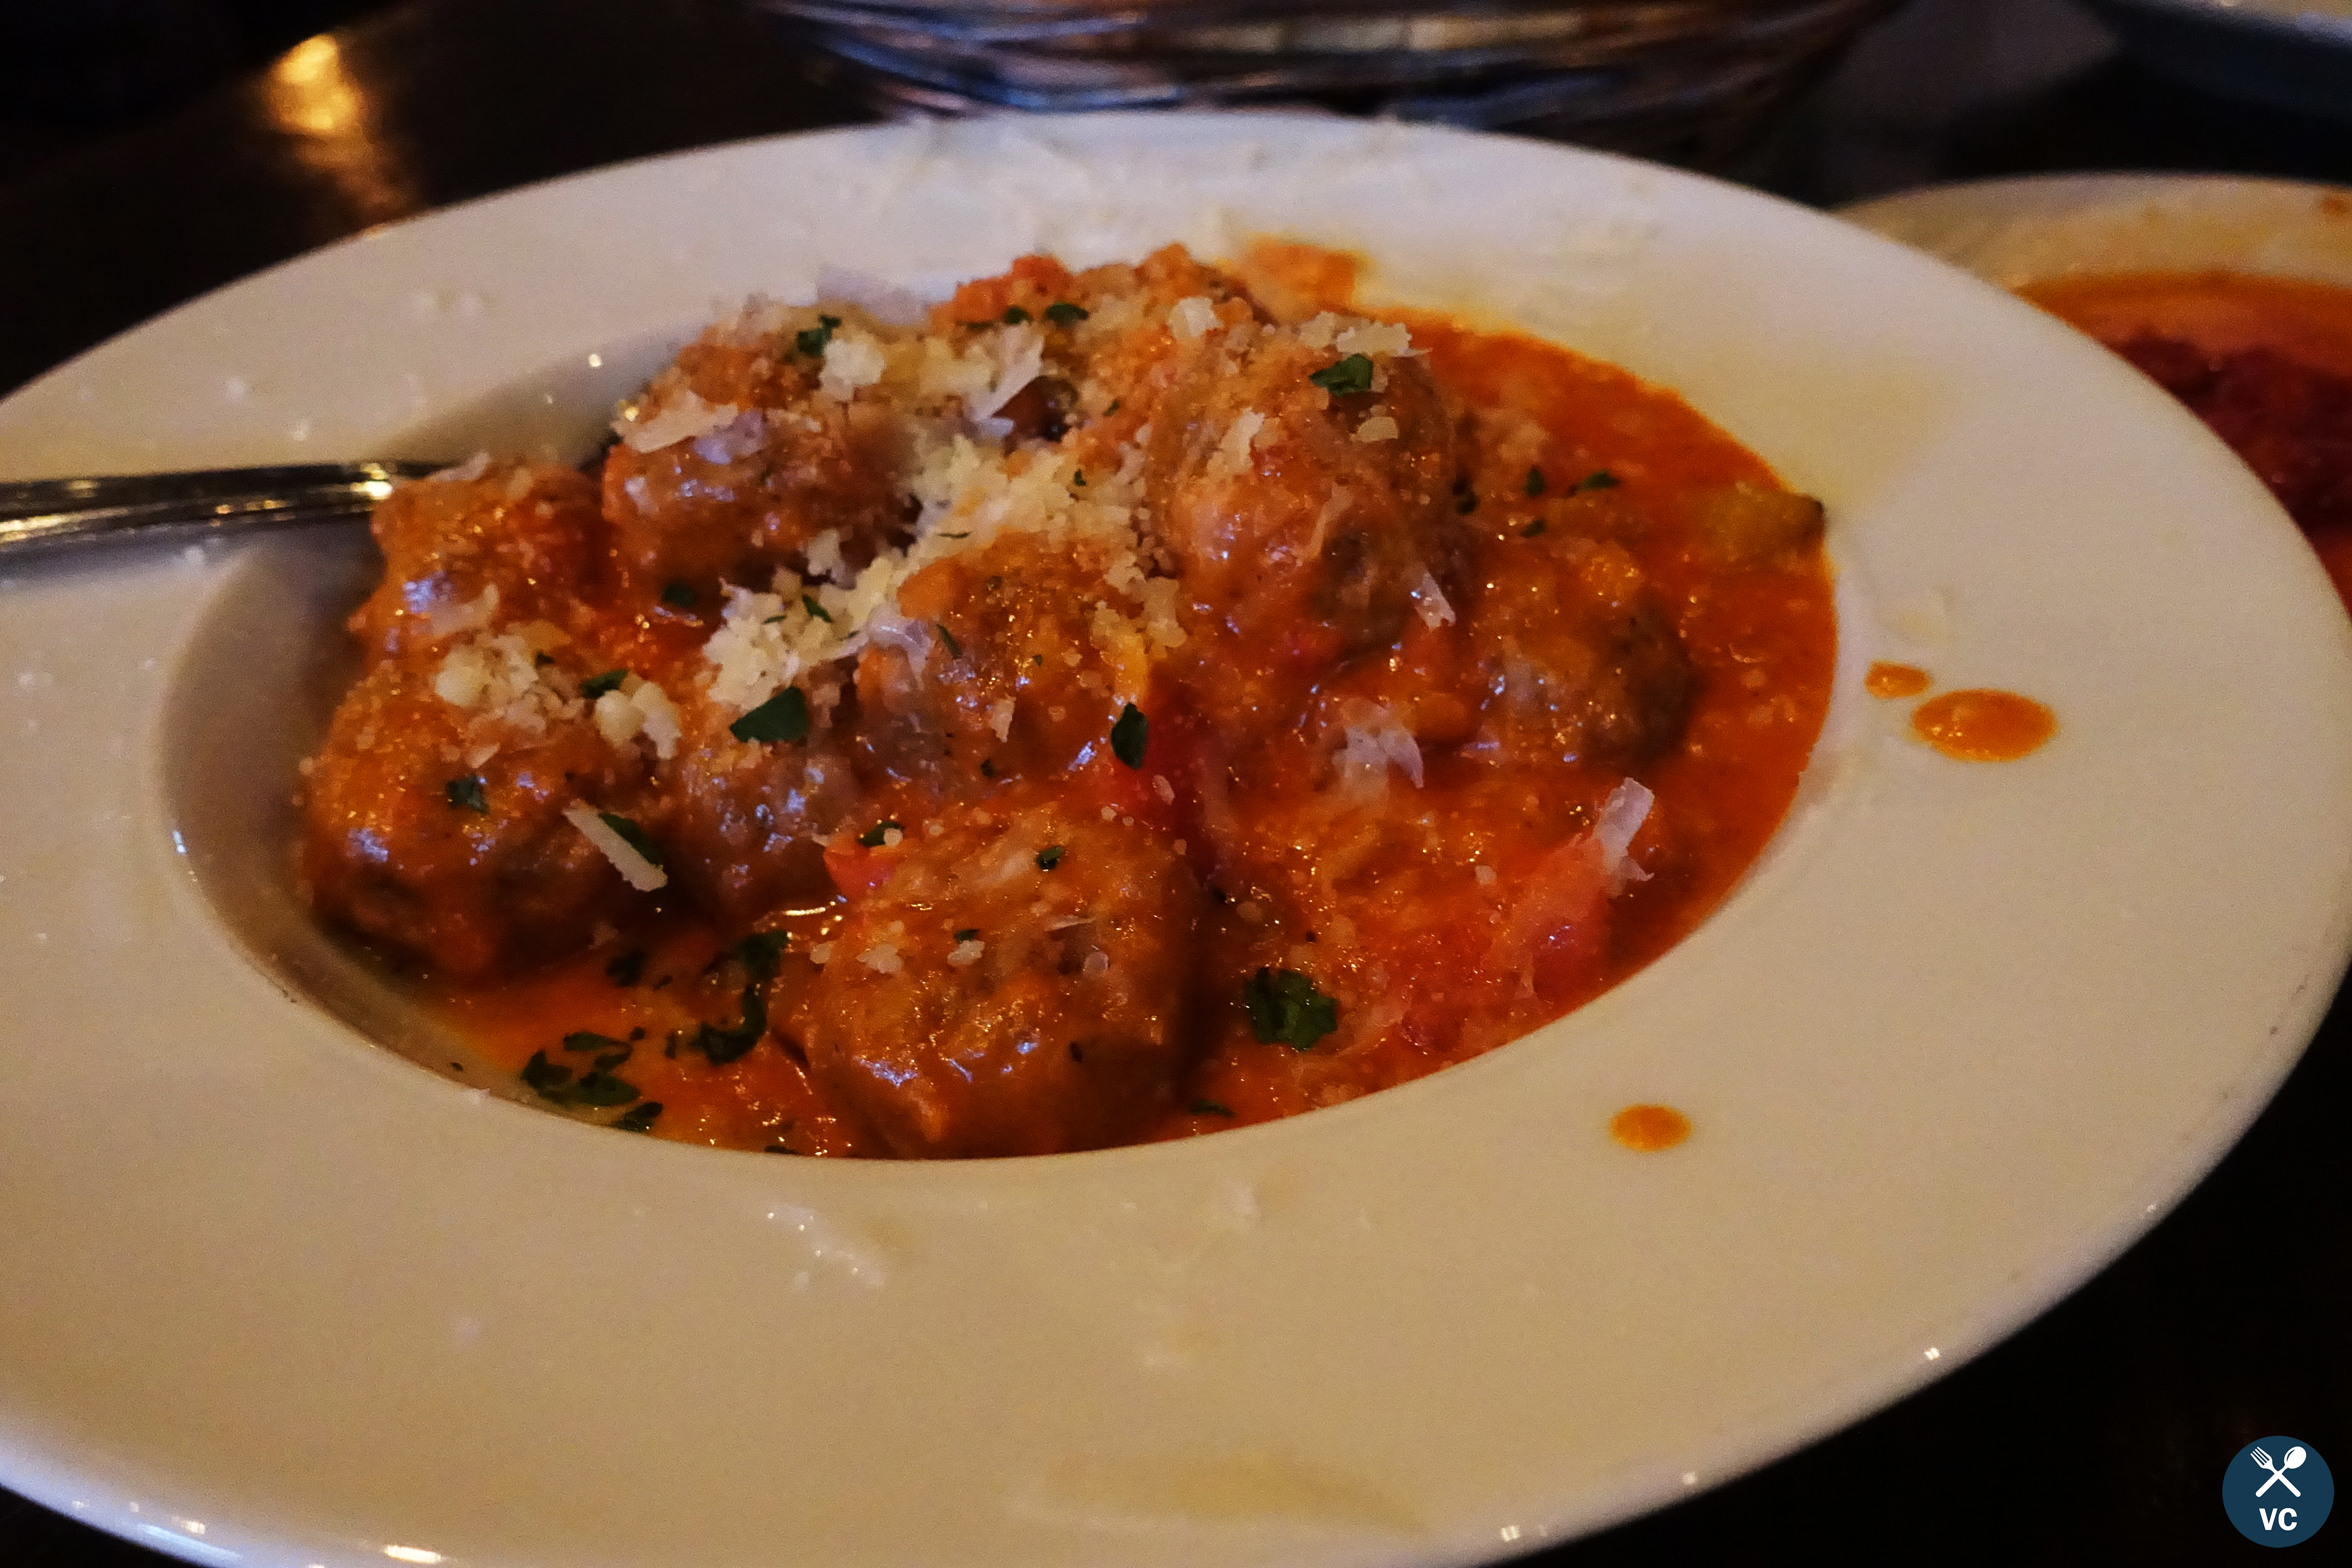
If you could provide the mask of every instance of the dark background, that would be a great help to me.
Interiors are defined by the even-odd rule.
[[[0,0],[0,392],[184,299],[361,228],[515,184],[646,153],[866,117],[823,65],[719,0]],[[1661,1563],[1769,1563],[1821,1558],[1940,1563],[2200,1563],[2252,1561],[2261,1551],[2230,1530],[2218,1502],[2221,1468],[2248,1440],[2284,1432],[2352,1467],[2352,1010],[2338,1003],[2306,1058],[2247,1138],[2158,1229],[2071,1299],[1988,1355],[1846,1432],[1678,1507],[1528,1561],[1559,1568]],[[2175,82],[2119,52],[2110,34],[2066,0],[1911,0],[1727,172],[1794,198],[1828,205],[1930,181],[2059,169],[2149,168],[2276,174],[2352,184],[2352,124],[2221,99]],[[364,112],[331,148],[274,113],[266,72],[281,52],[330,27]],[[155,1568],[165,1560],[0,1492],[0,1568]],[[2352,1521],[2338,1521],[2304,1562],[2352,1561]]]

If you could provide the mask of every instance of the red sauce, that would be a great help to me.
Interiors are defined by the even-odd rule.
[[[1623,1108],[1611,1121],[1612,1138],[1629,1150],[1643,1152],[1657,1152],[1678,1145],[1690,1136],[1693,1126],[1685,1115],[1666,1105],[1637,1104]]]
[[[1928,744],[1944,754],[1963,761],[2015,761],[2039,749],[2056,732],[2056,718],[2049,707],[2031,698],[1998,689],[1966,689],[1945,693],[1920,705],[1912,717],[1913,729]]]
[[[1864,689],[1872,696],[1882,699],[1900,699],[1915,696],[1926,690],[1932,681],[1928,673],[1913,666],[1878,660],[1872,664],[1864,677]]]
[[[2352,289],[2294,279],[2218,273],[2104,275],[2053,280],[2021,289],[2027,298],[2115,349],[2197,413],[2263,480],[2309,539],[2342,595],[2352,603]]]

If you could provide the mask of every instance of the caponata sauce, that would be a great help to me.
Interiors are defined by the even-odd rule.
[[[1836,640],[1820,510],[1669,392],[1554,345],[1427,315],[1355,316],[1351,259],[1291,247],[1227,275],[1176,251],[1075,276],[1045,257],[964,287],[921,328],[889,328],[848,306],[770,307],[718,327],[647,391],[597,485],[561,472],[496,464],[400,492],[379,518],[386,584],[354,622],[371,662],[306,775],[303,874],[323,914],[426,966],[425,989],[484,1056],[573,1114],[671,1139],[802,1154],[941,1157],[1043,1152],[1199,1134],[1337,1103],[1487,1051],[1576,1006],[1669,949],[1731,889],[1785,813],[1826,710]]]

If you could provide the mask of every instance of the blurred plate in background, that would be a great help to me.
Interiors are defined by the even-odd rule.
[[[1748,144],[1892,0],[1506,0],[1465,11],[1423,0],[1133,0],[1100,5],[1068,0],[984,0],[972,4],[900,4],[888,0],[751,0],[850,67],[867,95],[888,111],[946,113],[1254,105],[1312,106],[1477,129],[1517,131],[1703,164],[1720,163]]]

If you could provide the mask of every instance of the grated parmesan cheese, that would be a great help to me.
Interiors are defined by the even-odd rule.
[[[667,885],[667,873],[644,856],[606,823],[595,808],[579,801],[566,806],[562,815],[617,869],[631,888],[647,893]]]

